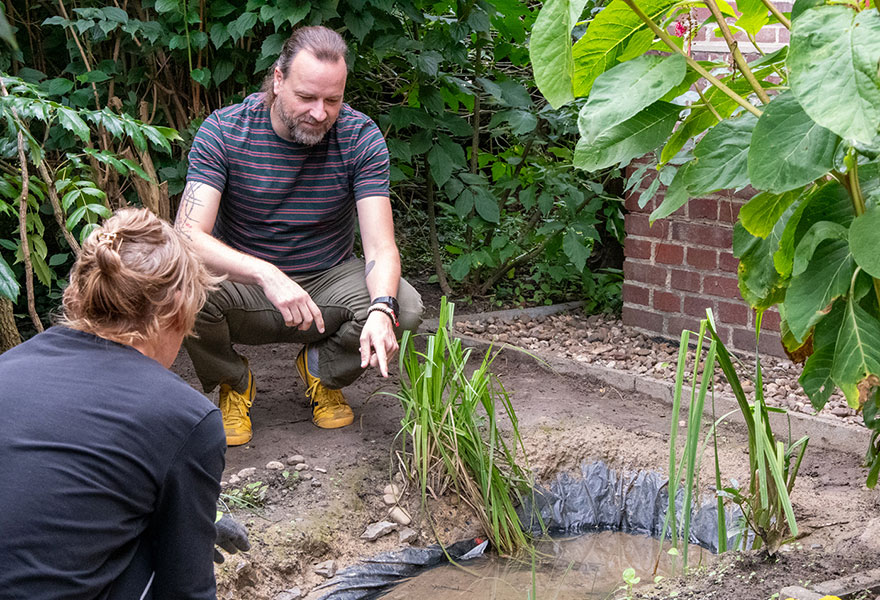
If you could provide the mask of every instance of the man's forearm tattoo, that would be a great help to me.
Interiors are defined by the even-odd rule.
[[[375,261],[371,260],[366,264],[365,269],[365,277],[367,277],[370,273],[375,265]]]
[[[197,182],[188,182],[184,189],[175,224],[177,231],[188,238],[192,239],[191,232],[199,222],[193,215],[194,212],[197,208],[202,206],[202,202],[197,196],[197,192],[204,184]]]

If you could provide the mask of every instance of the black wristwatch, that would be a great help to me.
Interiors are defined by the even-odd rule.
[[[396,316],[400,316],[399,304],[396,298],[392,296],[385,296],[381,297],[378,297],[372,300],[371,305],[380,304],[384,304],[390,307]]]

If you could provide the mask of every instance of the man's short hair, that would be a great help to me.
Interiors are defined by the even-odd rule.
[[[319,61],[331,63],[335,63],[346,58],[348,50],[347,45],[341,35],[331,29],[321,26],[309,26],[296,29],[284,44],[278,58],[270,69],[262,85],[262,90],[265,94],[265,101],[267,106],[271,106],[275,98],[273,82],[275,69],[279,68],[285,79],[289,74],[290,64],[299,52],[305,50],[314,55]]]

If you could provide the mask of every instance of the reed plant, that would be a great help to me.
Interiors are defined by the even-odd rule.
[[[475,368],[468,368],[474,349],[465,347],[452,333],[454,305],[443,297],[437,332],[426,336],[424,353],[415,347],[416,336],[405,333],[401,341],[400,360],[401,383],[399,392],[393,395],[399,399],[404,411],[398,438],[401,442],[400,463],[408,476],[419,481],[423,508],[427,508],[428,495],[436,497],[448,489],[454,490],[475,513],[490,541],[499,553],[515,556],[531,548],[531,538],[523,529],[517,510],[532,487],[526,464],[525,453],[516,415],[507,392],[490,368],[499,351],[489,348]],[[506,417],[510,427],[503,434],[499,425],[499,417]]]
[[[690,521],[697,489],[702,451],[698,451],[702,435],[704,412],[707,396],[711,393],[713,419],[702,445],[704,450],[710,441],[713,447],[718,526],[718,547],[721,552],[727,549],[728,534],[724,506],[726,499],[741,507],[746,527],[755,535],[744,534],[739,538],[742,547],[763,548],[769,557],[774,557],[781,545],[797,536],[798,530],[790,498],[808,442],[806,435],[792,443],[790,429],[787,442],[777,440],[772,430],[769,416],[771,412],[786,413],[783,409],[768,407],[764,401],[762,368],[757,345],[760,339],[761,317],[759,312],[756,321],[756,348],[754,398],[750,401],[745,392],[732,357],[717,334],[712,313],[707,310],[707,318],[702,321],[698,333],[685,330],[682,334],[677,366],[670,441],[669,503],[662,536],[669,530],[675,547],[682,538],[683,566],[687,566],[688,542],[690,535]],[[714,421],[714,375],[719,368],[731,387],[748,434],[749,480],[747,488],[722,484],[717,435],[717,427],[731,412]],[[677,456],[679,419],[683,389],[687,382],[690,386],[690,402],[688,411],[686,440],[681,460]],[[690,376],[686,376],[688,351],[692,336],[696,336],[696,348]],[[684,493],[680,517],[677,513],[676,500],[680,484]]]

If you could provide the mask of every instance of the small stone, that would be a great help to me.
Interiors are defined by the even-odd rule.
[[[238,472],[238,476],[242,479],[245,479],[255,474],[256,472],[256,467],[250,467],[242,469]]]
[[[313,475],[311,473],[303,472],[305,473],[301,473],[300,476],[303,480],[311,480],[313,479]]]
[[[303,593],[299,587],[295,587],[281,592],[275,596],[274,596],[273,600],[301,600],[303,597]]]
[[[387,505],[392,506],[390,505],[395,505],[397,502],[397,498],[392,494],[384,494],[383,497],[383,502]]]
[[[404,544],[408,544],[414,542],[418,537],[418,532],[414,529],[409,527],[405,527],[399,531],[399,543]]]
[[[326,469],[319,467],[315,467],[314,470],[319,473],[325,474],[327,473]]]
[[[369,541],[374,541],[380,537],[384,536],[398,529],[398,523],[383,521],[373,523],[369,525],[360,537]]]
[[[405,526],[411,524],[411,517],[402,507],[398,506],[393,506],[389,512],[389,517],[397,523]]]
[[[400,497],[400,489],[397,485],[393,484],[387,484],[383,490],[383,494],[388,495],[392,495],[398,498]]]
[[[298,463],[294,466],[294,470],[300,472],[298,471],[303,471],[308,469],[309,468],[308,464],[301,462],[302,463]]]
[[[235,486],[239,484],[241,480],[241,479],[238,475],[234,474],[229,477],[229,479],[228,484],[231,486]]]
[[[312,480],[311,483],[312,487],[318,488],[316,487],[321,487],[322,484],[321,481],[317,480]]]
[[[317,564],[314,568],[315,573],[328,579],[333,577],[336,573],[337,567],[335,560],[330,560]]]
[[[287,462],[287,464],[292,465],[294,465],[305,462],[305,460],[304,456],[298,454],[288,457]]]
[[[266,469],[271,470],[282,470],[284,469],[284,465],[282,462],[278,461],[270,461],[270,462],[266,464]]]
[[[850,415],[850,409],[847,407],[836,407],[831,410],[831,414],[840,417],[844,417]]]

